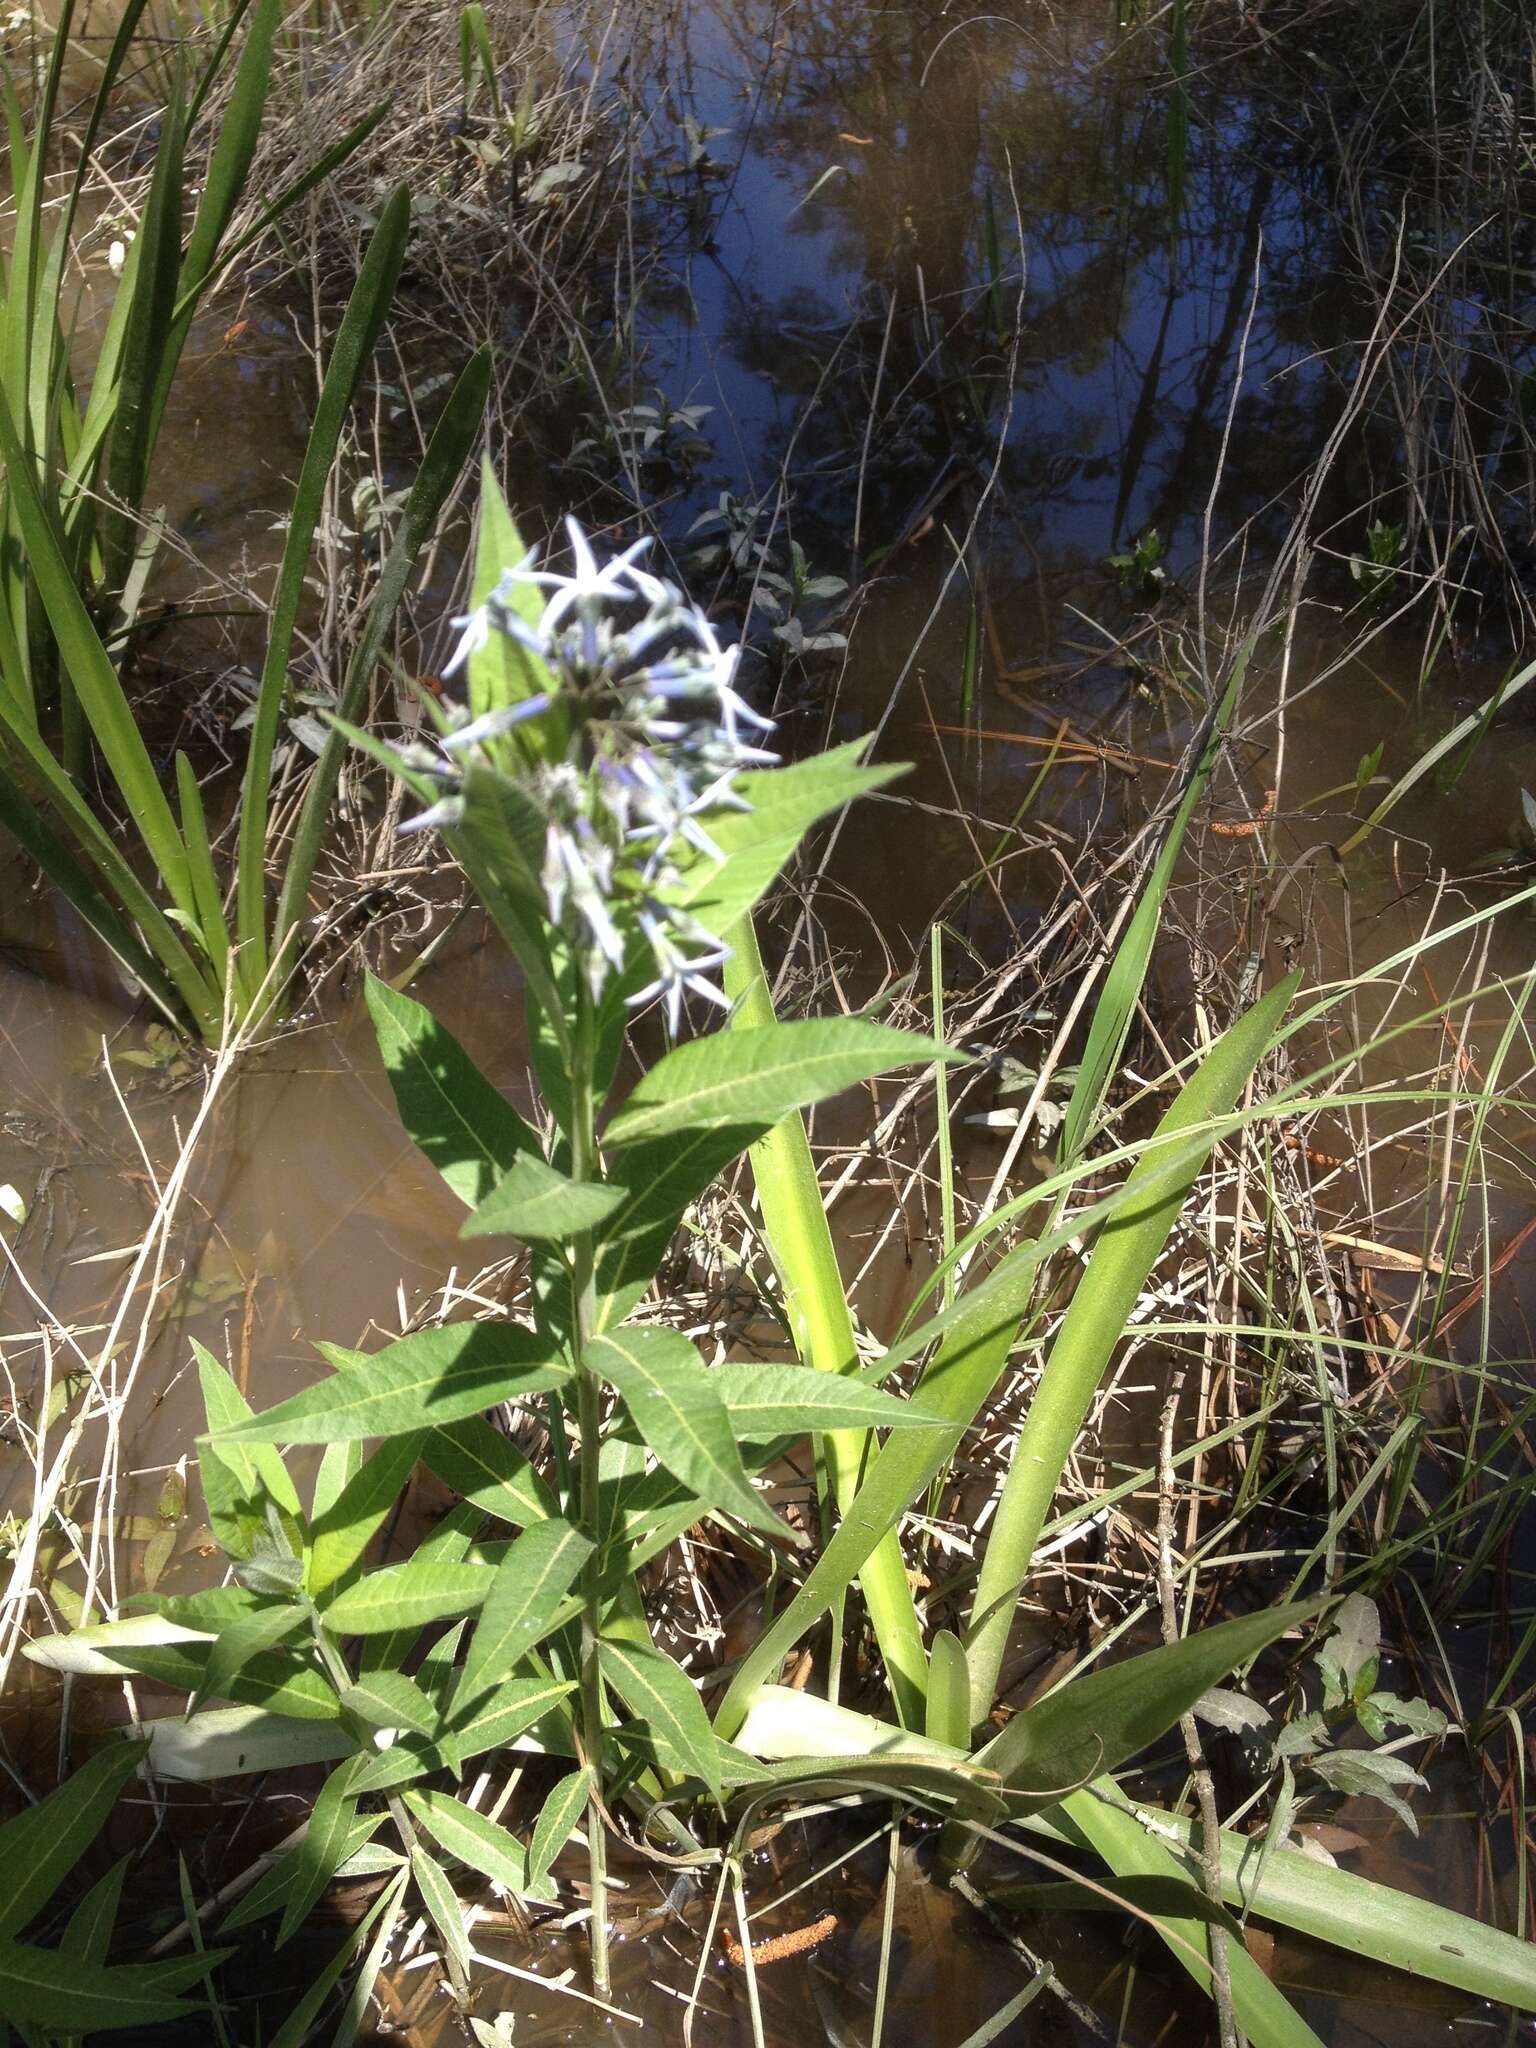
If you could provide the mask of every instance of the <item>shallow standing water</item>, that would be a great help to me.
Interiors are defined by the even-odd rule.
[[[622,86],[641,132],[652,232],[626,281],[634,340],[628,364],[530,529],[580,500],[635,488],[699,592],[717,581],[722,617],[742,627],[750,582],[701,552],[736,538],[847,586],[797,607],[801,634],[846,638],[797,658],[785,605],[751,616],[756,683],[792,747],[878,729],[880,755],[916,764],[896,798],[864,805],[843,830],[815,908],[854,982],[874,972],[873,929],[904,972],[940,910],[985,957],[1029,926],[1084,839],[1109,839],[1158,800],[1196,721],[1164,655],[1192,625],[1193,583],[1229,406],[1233,424],[1211,528],[1218,544],[1250,520],[1249,561],[1279,543],[1300,477],[1340,407],[1339,351],[1358,320],[1305,163],[1286,156],[1253,58],[1202,98],[1179,231],[1169,234],[1163,46],[1151,28],[1116,35],[1101,4],[990,9],[714,1],[628,10],[603,37],[566,13],[568,63]],[[122,1461],[137,1475],[123,1512],[145,1518],[196,1428],[187,1339],[227,1352],[258,1405],[307,1382],[316,1337],[355,1344],[463,1269],[456,1210],[401,1134],[346,977],[332,980],[318,1017],[254,1057],[223,1094],[198,1151]],[[0,961],[0,1171],[31,1211],[12,1249],[57,1323],[87,1329],[100,1317],[195,1103],[200,1079],[128,1012],[63,910],[27,900],[9,864]],[[1498,682],[1498,660],[1469,644],[1418,677],[1421,636],[1407,629],[1332,674],[1288,713],[1273,842],[1280,889],[1248,840],[1208,848],[1208,865],[1232,877],[1231,917],[1269,891],[1271,942],[1302,934],[1330,965],[1390,952],[1421,928],[1431,872],[1465,876],[1501,843],[1536,777],[1536,729],[1512,719],[1448,793],[1418,798],[1339,875],[1325,849],[1347,835],[1355,764],[1381,741],[1386,777]],[[271,558],[271,521],[298,461],[311,382],[277,310],[222,307],[208,321],[163,448],[168,513],[194,552],[217,569]],[[964,2039],[1018,1982],[1012,1958],[918,1883],[900,1892],[907,1959],[894,1984],[887,2038]],[[772,1975],[773,2039],[819,2025],[830,2039],[864,2039],[879,1875],[855,1874],[834,1949]],[[519,1092],[524,1061],[505,1020],[506,968],[470,921],[415,986],[499,1084]],[[1452,1780],[1425,1806],[1426,1850],[1365,1815],[1369,1868],[1467,1907],[1487,1906]],[[1334,2042],[1471,2039],[1436,2003],[1419,2015],[1348,1997],[1301,1961],[1289,1965],[1314,2024]],[[1340,570],[1297,636],[1292,678],[1324,675],[1347,640],[1356,592]],[[1109,558],[1155,527],[1167,566],[1160,642]],[[0,1310],[18,1400],[36,1360],[37,1303],[7,1274]],[[1535,1270],[1525,1253],[1501,1277],[1491,1334],[1502,1357],[1530,1352],[1523,1307]],[[1049,762],[992,895],[954,902],[984,848],[1014,820],[1042,762]],[[641,1991],[653,1974],[686,1983],[665,1931],[638,1953],[632,1984],[664,2031],[670,1993]],[[1237,760],[1252,805],[1273,782],[1275,727],[1258,722]],[[1066,1972],[1084,1997],[1121,1967],[1117,1942],[1072,1934],[1084,1952]],[[1506,1243],[1533,1212],[1527,1183],[1515,1169],[1494,1195],[1491,1239]],[[1528,924],[1497,940],[1488,975],[1528,965]],[[199,1576],[199,1531],[187,1519],[165,1583]],[[1062,724],[1101,751],[1084,766],[1049,757]],[[25,1506],[29,1475],[0,1463],[0,1511]],[[1047,2000],[1028,2039],[1069,2038],[1070,2022]],[[557,2001],[541,2039],[592,2039]],[[1154,1982],[1137,2028],[1169,2035]],[[1255,709],[1274,695],[1272,656],[1254,674]],[[1224,769],[1216,805],[1234,817],[1240,790]],[[129,1584],[149,1539],[125,1530]],[[733,2039],[742,2019],[725,1992],[718,2032]],[[974,1136],[976,1170],[989,1174],[998,1147]]]

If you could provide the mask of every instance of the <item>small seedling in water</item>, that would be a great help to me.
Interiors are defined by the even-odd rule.
[[[1166,587],[1168,579],[1163,546],[1156,528],[1148,528],[1136,541],[1128,553],[1111,554],[1107,559],[1108,566],[1118,573],[1123,593],[1130,599],[1146,603],[1154,601]]]
[[[1401,572],[1406,541],[1405,531],[1398,526],[1378,520],[1368,526],[1366,536],[1367,552],[1350,558],[1350,572],[1365,598],[1372,603],[1381,601]]]

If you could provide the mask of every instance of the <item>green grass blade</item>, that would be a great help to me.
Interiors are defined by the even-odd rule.
[[[855,1334],[802,1115],[794,1110],[749,1150],[766,1240],[779,1279],[797,1353],[802,1361],[826,1373],[847,1374],[858,1368]],[[921,1726],[926,1688],[926,1656],[898,1536],[893,1526],[863,1565],[859,1580],[887,1667],[902,1725]],[[723,984],[734,1004],[731,1030],[772,1027],[776,1020],[750,914],[731,927]],[[844,1508],[855,1497],[871,1443],[867,1431],[827,1431],[818,1438],[831,1473],[834,1498]]]
[[[1184,791],[1140,901],[1116,953],[1095,1008],[1078,1075],[1063,1122],[1058,1156],[1064,1166],[1078,1158],[1092,1131],[1112,1076],[1117,1072],[1146,977],[1167,893],[1190,818],[1208,787],[1220,747],[1239,694],[1248,656],[1246,647],[1239,653],[1226,693],[1209,723],[1195,768]]]
[[[43,816],[0,764],[0,825],[14,836],[87,925],[163,1011],[175,1028],[182,1029],[187,1013],[174,982],[141,943],[136,932],[80,864],[68,846],[52,831]]]
[[[978,1726],[990,1711],[1017,1600],[1063,1469],[1129,1316],[1215,1138],[1213,1129],[1208,1144],[1191,1159],[1183,1146],[1173,1158],[1160,1146],[1142,1156],[1125,1184],[1134,1201],[1100,1232],[1021,1428],[982,1562],[965,1637],[970,1672],[972,1721]],[[1276,986],[1217,1042],[1160,1122],[1155,1137],[1170,1137],[1228,1113],[1274,1037],[1299,981],[1293,975]]]
[[[463,470],[482,424],[492,368],[491,351],[482,347],[462,371],[434,429],[380,575],[367,620],[349,663],[338,707],[340,719],[355,725],[364,709],[369,684],[421,549],[433,532],[445,502]],[[344,733],[333,726],[311,775],[288,857],[273,932],[273,955],[278,961],[302,913],[348,742]]]
[[[121,797],[175,906],[195,923],[197,907],[186,849],[117,674],[81,596],[40,493],[33,466],[24,454],[9,406],[0,394],[0,456],[5,466],[13,506],[25,541],[28,561],[65,667]]]
[[[254,998],[266,975],[265,855],[273,751],[278,737],[291,648],[316,526],[354,392],[381,330],[404,256],[410,209],[409,194],[401,187],[388,201],[366,251],[362,267],[335,340],[302,465],[272,607],[267,650],[260,679],[242,792],[239,834],[236,931],[242,950],[240,969],[247,998]]]

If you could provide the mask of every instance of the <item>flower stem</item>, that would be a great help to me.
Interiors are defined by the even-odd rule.
[[[591,1954],[593,1987],[597,1996],[606,1998],[609,1988],[605,1823],[602,1804],[604,1717],[599,1645],[601,1555],[595,1546],[583,1571],[580,1682],[581,1747],[588,1772],[591,1793],[587,1821],[591,1899]],[[571,1260],[579,1436],[579,1524],[595,1543],[599,1525],[600,1388],[584,1359],[595,1321],[595,1283],[592,1233],[584,1230],[573,1239]],[[578,975],[577,1016],[572,1048],[571,1178],[578,1183],[596,1178],[593,1003]]]

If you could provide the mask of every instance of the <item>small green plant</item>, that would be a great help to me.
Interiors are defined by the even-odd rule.
[[[1383,601],[1399,579],[1405,555],[1406,535],[1401,527],[1378,519],[1371,522],[1366,531],[1366,553],[1352,555],[1349,564],[1351,576],[1368,602],[1374,604]]]
[[[1150,603],[1163,593],[1168,581],[1163,544],[1156,529],[1150,527],[1135,542],[1129,552],[1111,554],[1107,559],[1108,566],[1117,572],[1123,593],[1130,601]]]

